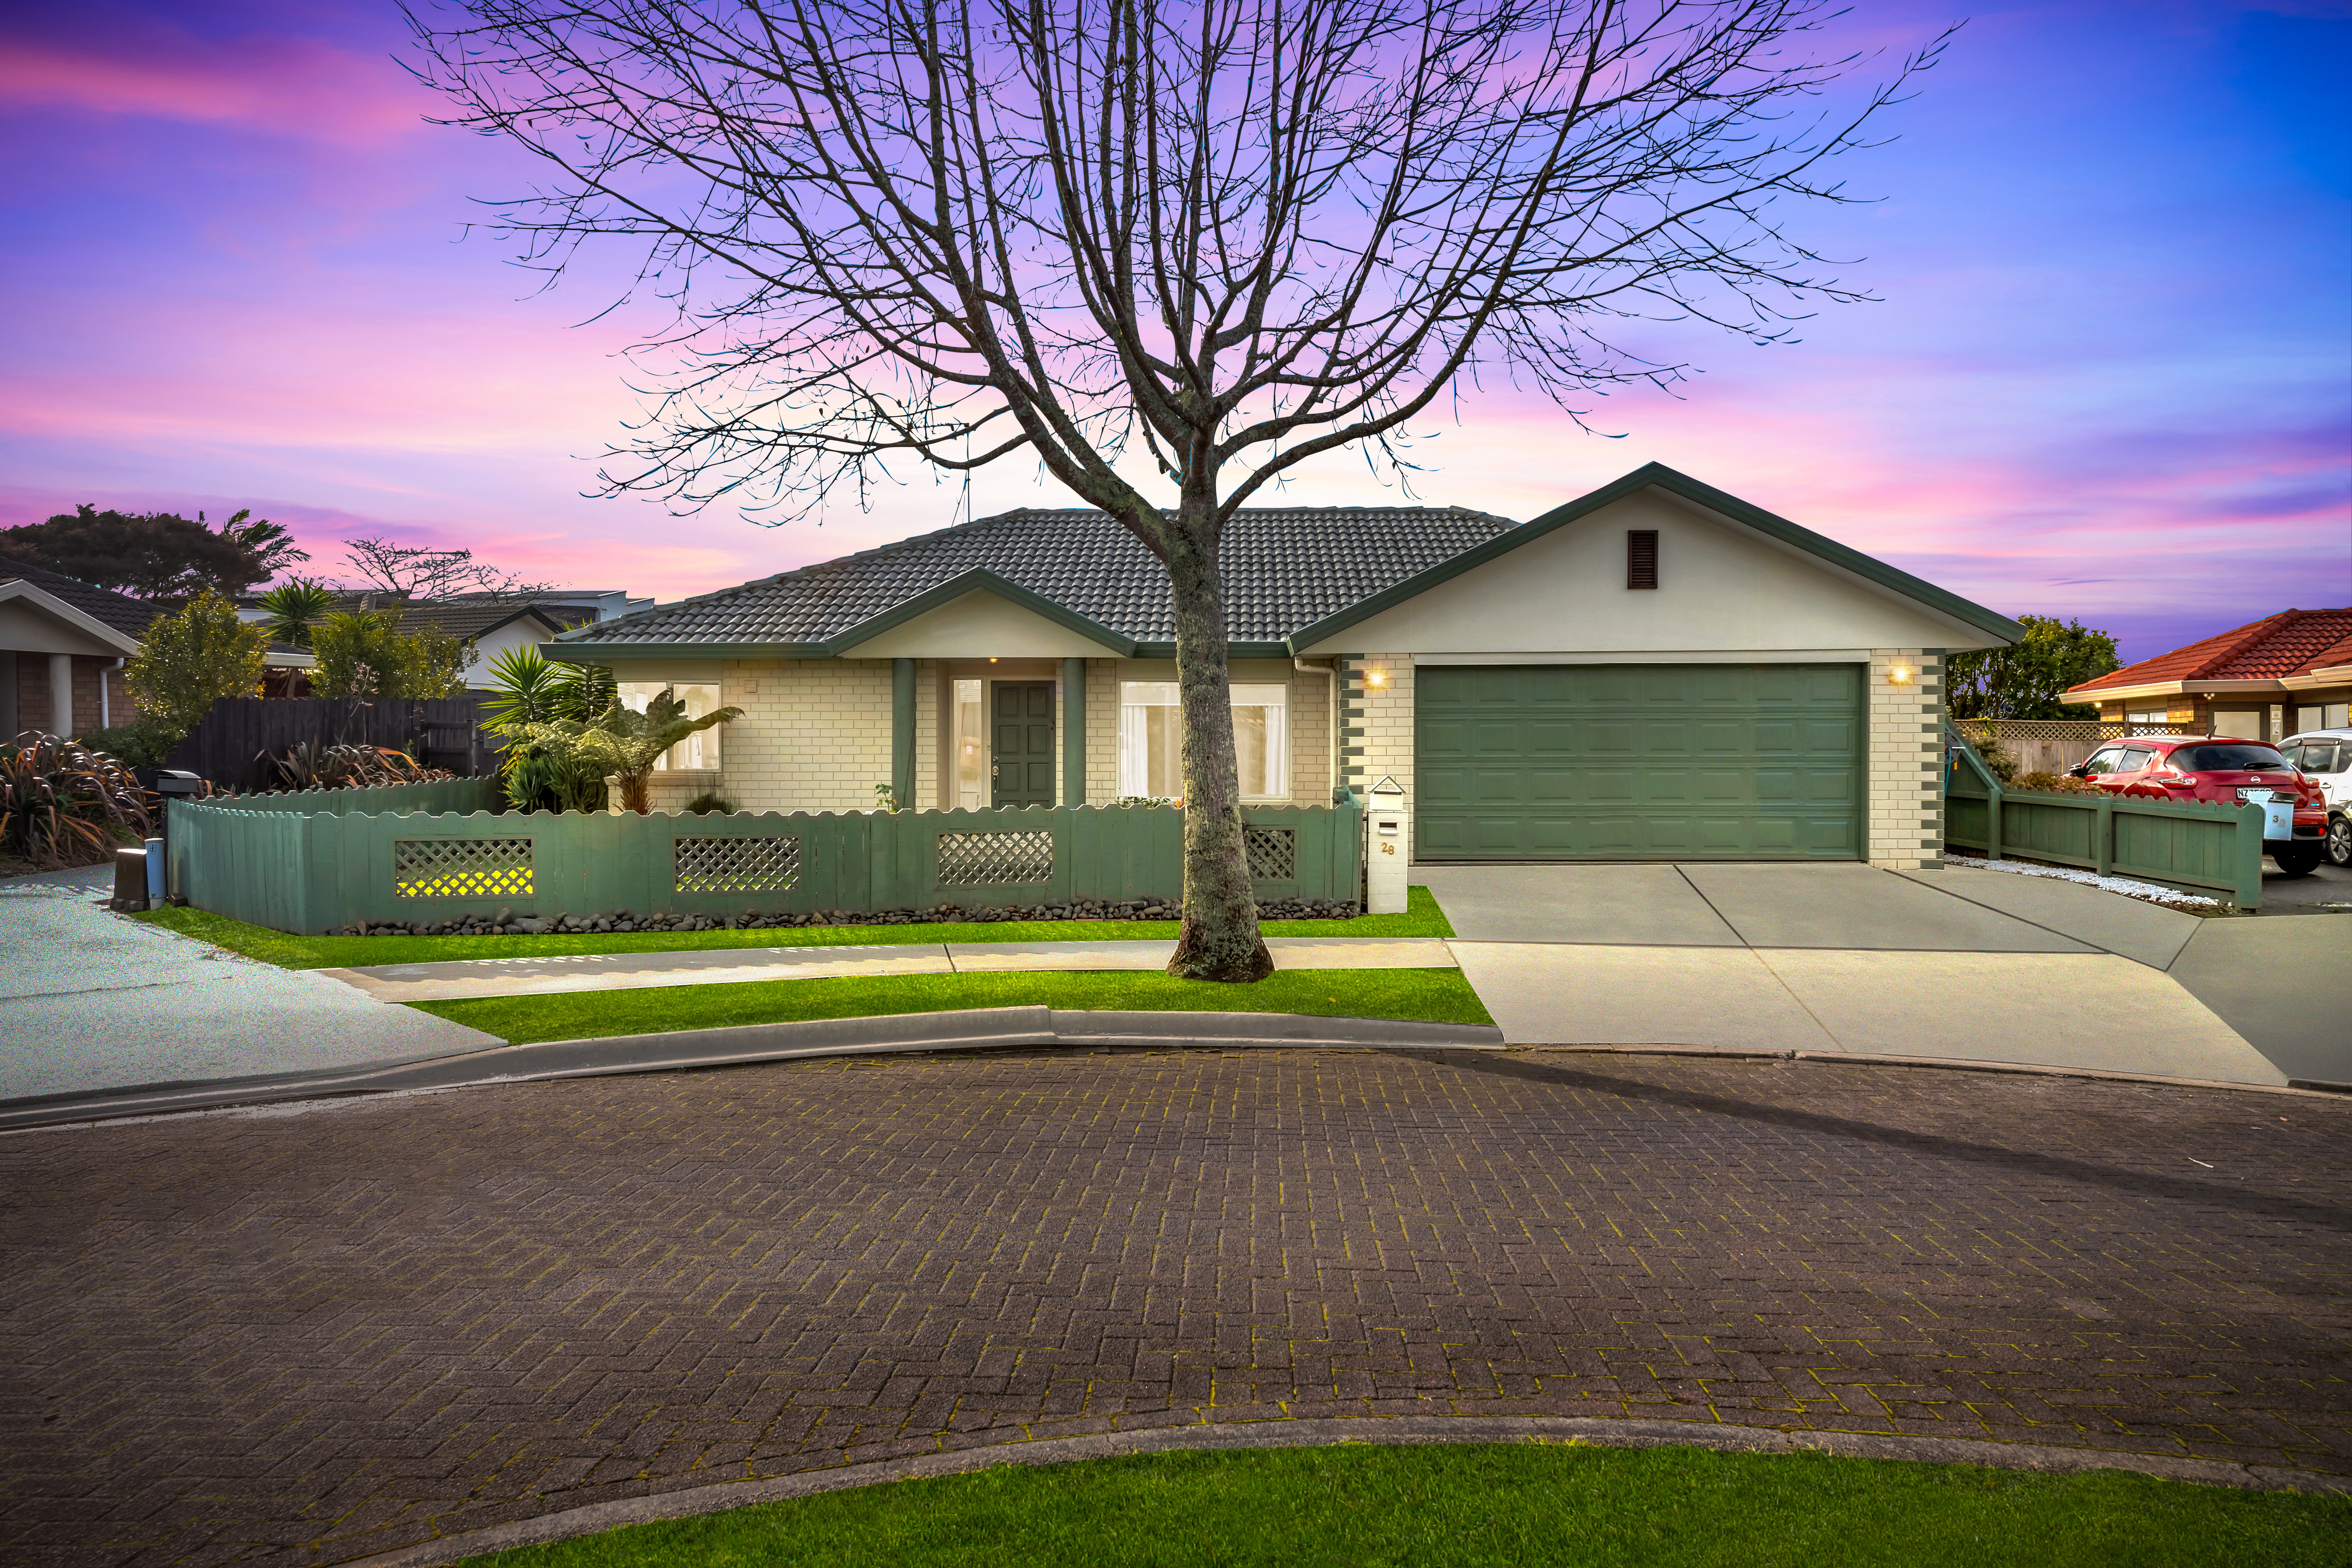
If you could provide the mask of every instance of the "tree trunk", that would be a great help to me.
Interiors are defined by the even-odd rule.
[[[1168,973],[1180,978],[1252,984],[1271,974],[1274,964],[1260,934],[1244,850],[1228,676],[1227,628],[1215,541],[1204,503],[1189,497],[1167,536],[1167,563],[1173,596],[1182,738],[1181,756],[1184,781],[1182,924]]]

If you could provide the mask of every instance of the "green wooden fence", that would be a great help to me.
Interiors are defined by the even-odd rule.
[[[1055,905],[1076,900],[1177,899],[1181,889],[1181,811],[1173,808],[1069,807],[949,812],[690,815],[495,814],[496,781],[171,803],[167,837],[172,889],[195,907],[282,931],[318,934],[360,921],[447,921],[510,909],[515,914],[808,912]],[[1356,902],[1360,884],[1360,798],[1345,790],[1331,807],[1246,807],[1243,811],[1255,891],[1264,902],[1304,898]],[[488,786],[469,799],[456,785]]]
[[[2263,847],[2262,809],[2258,806],[2147,799],[2102,794],[2096,796],[2017,791],[2003,786],[1972,751],[1961,746],[1950,751],[1945,790],[1945,839],[1948,846],[1983,850],[1990,858],[2018,857],[2140,879],[2224,898],[2248,910],[2260,907]]]

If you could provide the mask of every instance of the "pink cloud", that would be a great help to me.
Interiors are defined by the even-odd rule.
[[[231,125],[306,139],[348,143],[374,143],[423,128],[420,116],[435,100],[387,59],[352,53],[318,39],[261,36],[218,41],[201,39],[154,22],[112,31],[101,40],[44,41],[19,37],[0,38],[0,109],[66,108],[95,113]]]

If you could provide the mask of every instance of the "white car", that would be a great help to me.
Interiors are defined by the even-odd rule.
[[[2328,860],[2337,867],[2352,866],[2352,728],[2310,731],[2287,738],[2278,748],[2286,761],[2322,786],[2328,809],[2326,850]]]

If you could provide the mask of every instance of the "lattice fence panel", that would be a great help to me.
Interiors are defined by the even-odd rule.
[[[1296,879],[1297,862],[1296,829],[1244,825],[1244,842],[1249,874],[1254,880],[1282,881]]]
[[[394,840],[394,848],[395,892],[399,898],[499,898],[529,897],[533,894],[533,842],[530,838]]]
[[[678,838],[674,839],[675,890],[681,893],[786,892],[799,881],[801,873],[801,839],[795,836]]]
[[[939,834],[937,840],[939,886],[967,886],[1043,883],[1052,879],[1054,858],[1053,834],[1045,829],[1013,832]]]

